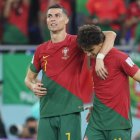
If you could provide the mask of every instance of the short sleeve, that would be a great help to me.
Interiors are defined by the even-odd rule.
[[[40,61],[39,56],[39,49],[37,49],[34,54],[32,59],[30,67],[31,71],[35,72],[33,73],[38,73],[41,69]]]
[[[120,65],[122,69],[125,73],[131,77],[133,77],[135,74],[139,69],[139,67],[135,64],[134,63],[130,57],[126,55],[125,55],[121,57],[120,60]]]

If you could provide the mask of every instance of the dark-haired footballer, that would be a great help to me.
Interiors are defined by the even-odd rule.
[[[122,52],[115,48],[112,48],[105,58],[104,61],[105,66],[108,72],[108,77],[104,80],[97,76],[95,69],[96,58],[98,54],[102,48],[105,40],[105,36],[99,27],[92,25],[84,25],[79,28],[77,39],[79,45],[85,53],[86,53],[91,56],[91,66],[93,77],[95,95],[93,105],[93,107],[90,118],[89,123],[86,130],[84,140],[131,140],[131,133],[132,123],[130,109],[130,103],[129,80],[129,76],[136,80],[140,82],[140,69],[136,66],[128,55]]]
[[[51,40],[42,44],[38,46],[36,50],[30,67],[27,73],[25,80],[26,85],[40,98],[40,117],[38,129],[38,133],[37,140],[81,140],[81,120],[80,113],[83,109],[83,102],[89,102],[92,89],[91,82],[91,77],[89,72],[87,69],[86,56],[77,46],[76,37],[78,36],[67,34],[66,30],[66,26],[69,20],[65,9],[59,5],[55,4],[48,8],[46,16],[46,20],[48,27],[50,31]],[[105,56],[108,52],[113,46],[114,41],[116,34],[110,31],[111,32],[105,32],[106,40],[103,48],[101,51],[101,56]],[[106,77],[106,71],[103,65],[103,58],[100,57],[96,60],[99,67],[101,64],[101,69],[99,69],[98,74],[101,76]],[[42,79],[41,83],[37,82],[36,78],[40,70],[42,70]],[[110,43],[110,37],[112,41]],[[89,86],[85,86],[86,83]]]

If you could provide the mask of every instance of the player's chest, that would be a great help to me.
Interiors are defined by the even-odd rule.
[[[114,78],[115,77],[120,74],[120,70],[118,64],[118,62],[114,59],[115,60],[111,59],[106,59],[108,60],[104,60],[104,66],[108,73],[107,79],[105,80],[110,80]],[[91,65],[93,74],[94,80],[101,81],[102,81],[100,77],[96,75],[98,74],[96,73],[95,69],[96,65],[96,61],[92,61]]]
[[[77,56],[78,52],[76,48],[74,48],[65,46],[61,48],[60,49],[54,50],[45,51],[40,53],[39,60],[41,67],[44,71],[53,71],[51,70],[59,71],[71,62],[73,58],[74,59]]]

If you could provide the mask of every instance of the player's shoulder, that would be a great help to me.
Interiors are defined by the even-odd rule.
[[[121,57],[128,56],[128,54],[116,48],[112,48],[111,51],[112,54],[117,57],[120,57],[123,56]]]
[[[49,43],[51,41],[46,41],[48,42],[44,42],[38,45],[37,48],[41,48],[39,49],[46,47]]]
[[[68,40],[72,41],[76,41],[77,37],[77,35],[74,35],[68,34]]]
[[[69,46],[74,47],[78,46],[77,45],[77,35],[73,35],[69,34],[67,36],[67,40],[66,41],[68,45],[69,43]]]
[[[110,57],[115,60],[115,59],[118,60],[123,60],[127,58],[128,57],[129,57],[127,53],[124,52],[119,50],[120,49],[114,48],[112,48],[108,55]]]
[[[50,41],[46,41],[48,42],[44,42],[38,45],[36,49],[36,51],[42,51],[47,48],[48,45]]]

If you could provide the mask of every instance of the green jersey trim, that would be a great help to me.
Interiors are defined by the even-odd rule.
[[[60,85],[50,78],[51,77],[46,76],[45,72],[43,70],[42,73],[42,82],[44,87],[47,88],[47,92],[46,96],[41,97],[40,100],[40,114],[41,118],[44,117],[49,117],[61,115],[70,114],[75,112],[79,112],[83,111],[83,104],[81,99],[80,99],[65,88]]]
[[[30,67],[31,71],[35,72],[33,73],[38,73],[38,72],[35,67],[34,64],[31,63]]]
[[[103,130],[110,130],[123,129],[127,129],[132,127],[131,113],[129,111],[129,118],[128,120],[123,117],[112,109],[108,107],[104,104],[96,97],[94,99],[93,108],[90,120],[89,125],[93,125],[96,129]]]

